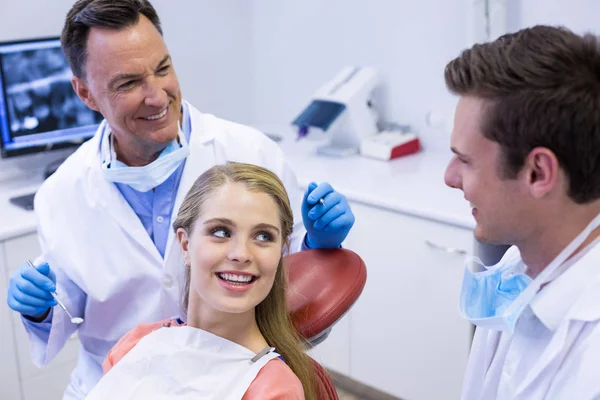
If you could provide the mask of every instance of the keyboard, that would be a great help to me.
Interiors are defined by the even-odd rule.
[[[28,194],[16,197],[10,199],[10,202],[23,209],[32,211],[34,208],[34,199],[35,193],[30,193],[32,194]]]

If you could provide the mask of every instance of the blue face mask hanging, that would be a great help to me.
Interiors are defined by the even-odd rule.
[[[178,130],[178,135],[179,141],[175,140],[168,144],[165,148],[153,162],[147,165],[139,167],[131,167],[117,160],[114,150],[112,134],[108,125],[103,133],[102,144],[102,151],[103,157],[102,168],[105,179],[111,182],[127,184],[139,192],[146,192],[156,187],[165,181],[179,166],[189,154],[189,147],[181,127]]]
[[[519,251],[515,247],[510,248],[499,263],[491,267],[485,267],[479,258],[472,257],[468,258],[461,290],[459,305],[461,315],[475,325],[495,330],[513,333],[519,317],[523,311],[533,299],[542,286],[560,274],[564,268],[564,263],[572,254],[600,224],[600,214],[598,214],[580,234],[560,252],[558,256],[533,280],[525,274],[526,267],[522,261]]]

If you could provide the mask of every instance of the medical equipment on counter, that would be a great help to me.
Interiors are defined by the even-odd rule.
[[[359,150],[362,139],[376,133],[377,129],[378,114],[373,105],[373,95],[380,82],[377,72],[372,67],[344,67],[333,79],[322,86],[314,95],[310,103],[292,123],[298,127],[299,138],[308,135],[311,128],[316,128],[331,134],[331,140],[329,144],[317,149],[318,153],[331,156],[346,156],[356,154]]]
[[[57,294],[54,292],[50,292],[50,293],[60,306],[70,318],[72,323],[77,325],[83,323],[84,321],[82,318],[78,317],[73,317],[59,298]],[[33,268],[35,269],[36,268],[30,260],[27,260],[27,264]]]
[[[386,131],[364,138],[361,142],[360,151],[360,155],[386,161],[402,156],[412,154],[418,152],[421,148],[419,139],[414,133],[395,131]]]

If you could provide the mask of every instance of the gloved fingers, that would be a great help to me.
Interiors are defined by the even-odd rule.
[[[19,291],[14,280],[11,280],[8,291],[7,302],[10,308],[25,315],[36,316],[41,315],[51,307],[55,305],[56,303],[54,299],[50,300],[41,299],[27,295]]]
[[[55,284],[50,277],[47,276],[42,273],[43,271],[49,273],[49,267],[43,267],[44,263],[41,267],[42,267],[42,272],[39,271],[35,268],[33,268],[27,265],[21,269],[21,277],[41,289],[50,292],[56,291],[56,287]]]
[[[318,230],[322,230],[335,220],[340,217],[345,213],[346,208],[338,204],[330,209],[318,219],[317,219],[313,225],[314,228]]]
[[[23,293],[18,291],[12,292],[12,298],[22,306],[27,306],[32,307],[38,309],[47,309],[56,305],[56,302],[53,298],[52,300],[42,299],[32,296]]]
[[[313,220],[317,220],[319,219],[328,212],[339,205],[342,202],[343,198],[339,193],[334,191],[326,195],[323,199],[323,204],[319,203],[313,206],[311,210],[308,213],[308,217]]]
[[[44,313],[48,311],[49,307],[44,308],[43,310],[37,307],[22,304],[15,300],[14,297],[10,296],[7,303],[10,308],[19,313],[25,315],[35,317],[43,315]]]
[[[50,268],[48,272],[48,277],[55,285],[56,287],[56,276],[54,272]]]
[[[34,297],[43,300],[47,300],[54,301],[54,299],[50,292],[44,289],[38,287],[31,282],[24,279],[14,280],[14,284],[17,289],[15,292],[23,293],[24,295]]]
[[[353,225],[355,221],[355,216],[351,213],[344,213],[343,215],[337,218],[328,224],[324,229],[324,231],[329,232],[334,232],[342,230],[349,230]]]
[[[334,190],[330,184],[326,182],[324,182],[315,187],[312,182],[307,191],[308,193],[306,197],[307,203],[312,205],[318,203],[320,199],[325,197],[330,193],[334,192]]]
[[[308,202],[308,198],[312,192],[318,185],[314,182],[310,182],[308,186],[307,185],[307,189],[304,194],[303,199],[303,203],[309,204]]]
[[[37,271],[46,276],[54,283],[56,283],[56,277],[54,271],[51,270],[49,264],[47,263],[43,263],[36,267]]]

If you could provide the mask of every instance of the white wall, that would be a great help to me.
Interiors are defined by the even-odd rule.
[[[51,1],[39,0],[29,0],[20,2],[16,2],[11,0],[0,0],[0,36],[0,40],[4,41],[9,40],[15,40],[23,38],[31,38],[43,36],[54,36],[59,35],[67,12],[73,2],[70,0],[55,0]]]
[[[184,97],[201,110],[238,122],[249,123],[254,120],[253,50],[252,41],[252,2],[245,0],[152,0],[161,18],[165,40],[171,52],[180,81]],[[11,0],[0,0],[0,41],[60,35],[65,17],[75,0],[27,0],[19,2]],[[66,153],[53,153],[48,155],[20,157],[13,159],[0,159],[0,181],[19,175],[23,169],[45,165],[51,160]]]
[[[254,54],[252,40],[252,2],[247,0],[151,0],[162,20],[165,40],[170,49],[179,78],[184,97],[202,111],[242,123],[251,123],[254,115],[254,88],[252,83],[254,78]]]
[[[306,0],[300,1],[256,0],[254,10],[254,43],[256,51],[256,124],[286,124],[295,118],[321,84],[330,79],[345,65],[373,65],[383,74],[387,91],[386,118],[418,127],[428,147],[448,147],[448,132],[437,132],[426,127],[425,116],[430,111],[452,114],[455,101],[446,91],[443,76],[445,64],[467,46],[467,1],[461,0],[393,0]]]
[[[263,0],[152,0],[163,22],[166,41],[172,53],[185,97],[200,109],[238,122],[262,125],[288,124],[300,112],[316,89],[346,65],[372,65],[382,73],[386,88],[384,116],[388,119],[411,124],[419,130],[427,149],[447,149],[449,130],[436,130],[426,126],[425,117],[430,112],[440,113],[450,124],[456,99],[447,93],[443,80],[444,65],[469,44],[469,4],[480,0],[370,0],[309,0],[297,1]],[[564,24],[579,32],[600,27],[596,17],[600,11],[600,2],[593,0],[508,0],[508,29],[512,31],[538,23]],[[64,18],[74,0],[28,0],[20,2],[0,0],[0,40],[59,35]],[[14,170],[15,161],[0,160],[0,181]],[[45,163],[49,157],[21,157],[19,163],[24,165]]]
[[[526,27],[538,24],[563,25],[579,34],[581,34],[591,31],[596,34],[600,34],[600,21],[598,17],[600,14],[600,2],[595,0],[509,0],[509,7],[511,10],[509,24],[509,30],[514,31]]]

